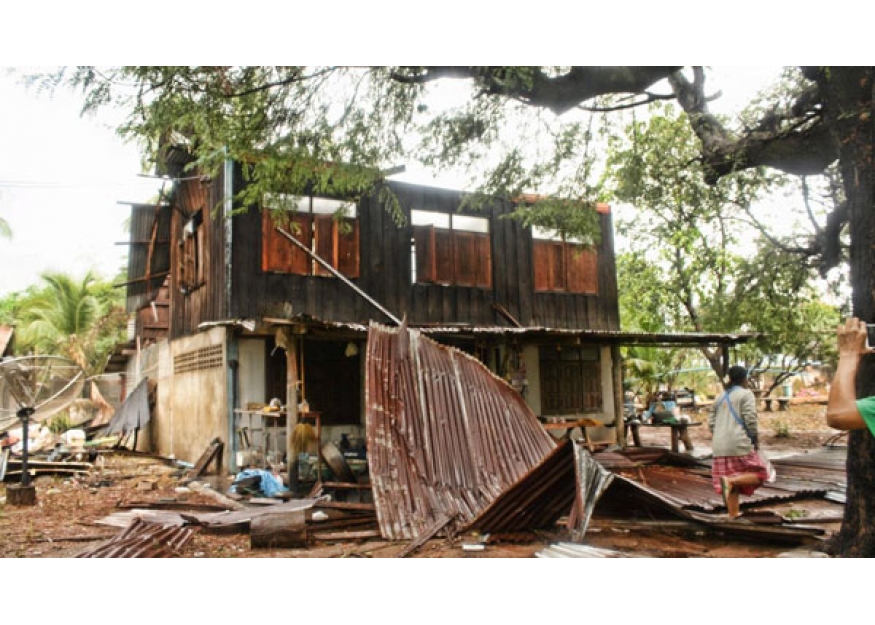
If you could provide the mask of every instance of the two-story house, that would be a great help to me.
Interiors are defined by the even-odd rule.
[[[478,211],[461,210],[462,192],[388,181],[383,183],[397,196],[404,223],[400,226],[381,203],[379,190],[352,199],[303,194],[293,198],[272,196],[244,211],[232,200],[245,183],[239,166],[229,161],[221,175],[207,178],[182,172],[182,160],[169,170],[175,178],[172,192],[155,205],[133,205],[127,306],[136,316],[136,354],[128,364],[129,387],[145,375],[159,384],[157,406],[148,438],[152,451],[193,461],[216,436],[226,442],[226,465],[235,469],[245,408],[277,400],[294,408],[302,402],[321,415],[322,439],[337,441],[341,435],[364,437],[364,350],[369,320],[390,324],[401,318],[438,341],[466,350],[511,384],[539,417],[587,417],[606,425],[587,432],[595,439],[614,440],[621,417],[618,306],[612,223],[609,206],[598,205],[601,240],[593,246],[564,241],[505,218],[514,208],[509,201],[497,199]],[[265,432],[278,425],[267,449],[289,450],[293,418],[271,423],[251,423],[244,425]],[[313,254],[302,251],[280,229],[292,235]]]

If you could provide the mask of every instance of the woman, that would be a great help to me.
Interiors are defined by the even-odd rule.
[[[722,495],[730,518],[740,517],[739,494],[749,496],[768,479],[768,469],[758,454],[758,438],[756,400],[753,393],[747,388],[747,371],[744,367],[734,366],[729,369],[729,386],[713,405],[707,422],[712,435],[713,460],[712,465],[712,479],[715,491]]]

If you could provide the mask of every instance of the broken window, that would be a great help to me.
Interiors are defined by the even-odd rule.
[[[330,272],[287,239],[277,228],[282,228],[347,278],[358,278],[360,274],[359,224],[356,204],[322,197],[306,197],[294,198],[290,196],[266,196],[262,213],[262,271],[304,275],[333,276]]]
[[[568,346],[541,346],[540,351],[540,371],[542,415],[558,415],[600,411],[602,406],[601,373],[598,347]]]
[[[439,284],[449,286],[464,286],[492,288],[491,251],[488,219],[415,209],[410,212],[413,227],[412,250],[412,282]]]
[[[203,256],[205,247],[203,221],[203,210],[197,210],[183,226],[183,236],[179,244],[181,249],[179,268],[180,285],[184,291],[191,291],[203,285],[205,281],[204,264]]]
[[[554,232],[533,227],[533,258],[535,289],[540,292],[562,292],[584,294],[598,294],[598,253],[593,247],[578,239],[563,240]]]

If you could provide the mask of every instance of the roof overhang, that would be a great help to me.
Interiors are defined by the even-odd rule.
[[[562,341],[629,346],[695,347],[712,346],[731,346],[745,343],[762,335],[751,333],[652,333],[534,327],[480,326],[464,324],[418,325],[409,323],[409,328],[414,328],[431,337],[453,337],[472,340],[491,337],[523,338],[535,342],[541,341],[548,342]],[[289,319],[265,318],[261,320],[269,326],[304,326],[309,331],[340,331],[365,335],[367,331],[367,325],[325,321],[315,318],[302,316]]]

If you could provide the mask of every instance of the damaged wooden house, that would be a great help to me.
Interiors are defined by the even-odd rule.
[[[152,452],[193,462],[217,439],[225,442],[222,463],[233,472],[251,464],[285,461],[297,465],[301,479],[311,470],[322,478],[322,460],[342,451],[342,471],[368,471],[366,361],[369,324],[400,325],[476,359],[510,386],[554,443],[573,431],[591,447],[623,442],[619,345],[667,338],[620,333],[611,211],[606,204],[595,209],[601,235],[597,243],[570,242],[505,217],[515,209],[510,200],[495,199],[477,210],[464,209],[462,192],[384,180],[380,187],[352,197],[326,197],[302,191],[293,196],[266,196],[258,206],[240,206],[235,199],[246,183],[240,164],[228,161],[220,175],[207,177],[186,171],[187,159],[178,152],[167,161],[173,186],[153,205],[132,205],[127,304],[136,321],[124,366],[129,390],[145,378],[157,384],[154,413],[138,444]],[[315,452],[301,465],[295,436],[301,423],[312,425],[318,439]],[[381,197],[388,189],[397,199],[401,224],[386,210]],[[727,345],[744,338],[709,335],[692,340]],[[492,434],[512,438],[520,432],[506,431]]]
[[[266,452],[288,452],[289,424],[246,409],[267,406],[275,397],[285,407],[302,405],[319,416],[323,441],[360,441],[364,436],[364,358],[367,324],[372,320],[390,324],[401,318],[436,339],[473,355],[514,386],[535,413],[547,419],[588,417],[593,440],[615,441],[614,426],[620,413],[617,290],[610,209],[600,204],[601,242],[594,248],[558,240],[505,217],[514,206],[498,199],[485,209],[460,212],[461,192],[388,181],[384,183],[397,197],[407,223],[399,226],[381,204],[378,190],[357,198],[299,197],[294,211],[278,218],[269,200],[229,218],[225,216],[242,208],[233,199],[244,183],[239,166],[229,162],[223,175],[208,179],[178,171],[172,190],[156,205],[133,205],[127,303],[137,322],[127,364],[129,389],[144,375],[158,382],[156,410],[147,439],[156,453],[194,459],[217,436],[226,441],[227,466],[236,467],[241,445],[259,445]],[[276,229],[280,225],[347,279],[341,279],[297,247]],[[250,429],[248,443],[237,435],[243,427]]]

